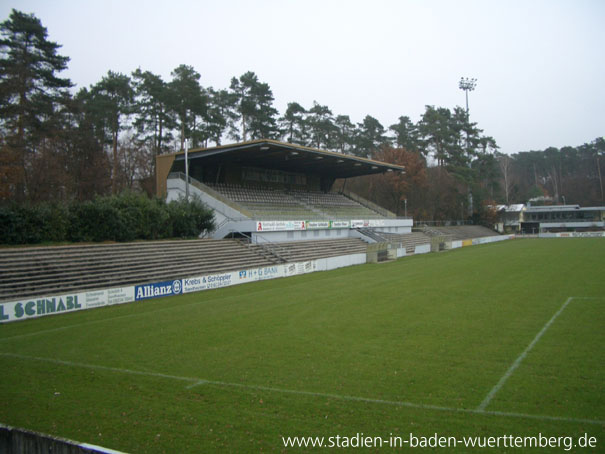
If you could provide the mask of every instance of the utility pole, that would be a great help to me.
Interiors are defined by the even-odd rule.
[[[462,77],[459,82],[459,88],[465,92],[466,98],[466,115],[467,123],[470,123],[469,115],[468,92],[474,90],[476,86],[477,78],[468,78]],[[471,217],[473,213],[473,201],[472,192],[469,184],[468,196],[469,200],[469,213]],[[470,156],[470,145],[469,141],[468,130],[467,131],[467,151]]]
[[[186,180],[185,197],[187,204],[189,201],[189,171],[188,150],[189,146],[188,141],[188,139],[185,139],[184,143],[185,161],[185,172]]]
[[[602,178],[600,164],[599,160],[599,156],[597,155],[596,159],[597,167],[599,178],[600,187],[601,193],[601,200],[603,204],[604,198],[603,183]]]

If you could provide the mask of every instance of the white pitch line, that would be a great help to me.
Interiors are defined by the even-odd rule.
[[[539,340],[554,321],[574,298],[575,297],[569,297],[563,304],[561,307],[543,327],[540,331],[526,348],[517,358],[487,395],[477,408],[478,411],[484,411],[487,406],[496,394],[502,387],[504,384]]]
[[[195,382],[187,386],[186,385],[186,389],[190,389],[197,386],[206,384],[210,383],[206,380],[200,379]]]
[[[193,378],[171,375],[159,373],[133,370],[99,365],[93,365],[82,363],[48,358],[36,357],[11,353],[6,353],[2,352],[0,356],[11,357],[26,360],[32,360],[46,362],[74,367],[87,368],[85,369],[100,370],[129,374],[163,378],[196,383],[201,380],[197,378]]]
[[[411,408],[447,412],[488,415],[499,417],[507,417],[548,421],[555,421],[571,423],[582,423],[594,425],[604,425],[605,421],[588,419],[560,417],[544,415],[537,415],[509,412],[491,411],[450,407],[401,401],[395,401],[354,396],[279,388],[259,385],[253,385],[227,382],[149,372],[88,364],[61,360],[8,353],[0,353],[0,356],[11,357],[24,360],[33,360],[68,366],[145,376],[162,378],[190,382],[185,389],[191,389],[200,385],[213,385],[223,387],[230,387],[287,394],[327,398],[348,401],[387,405]]]

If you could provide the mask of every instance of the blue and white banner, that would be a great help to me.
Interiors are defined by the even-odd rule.
[[[182,283],[180,279],[177,280],[160,282],[151,284],[139,285],[135,286],[135,300],[140,300],[158,297],[178,295],[182,293]]]

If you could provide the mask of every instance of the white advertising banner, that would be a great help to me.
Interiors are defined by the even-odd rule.
[[[308,221],[307,224],[307,229],[329,229],[330,227],[330,221]]]
[[[294,221],[256,221],[256,232],[271,231],[293,231],[306,230],[306,221],[301,221],[296,220]]]
[[[84,293],[84,297],[86,309],[91,308],[97,307],[104,306],[108,304],[108,290],[99,290],[95,291],[92,291]]]
[[[226,273],[221,273],[192,278],[182,279],[182,289],[183,293],[187,293],[201,291],[209,289],[225,287],[239,283],[237,272],[230,272]]]
[[[43,297],[32,299],[27,299],[19,301],[0,304],[0,321],[13,321],[31,318],[58,313],[71,312],[84,309],[86,308],[85,294],[78,293],[57,296]]]
[[[545,232],[538,235],[541,238],[586,238],[605,237],[605,232],[559,232],[555,233]]]
[[[126,287],[110,289],[98,290],[51,296],[38,297],[20,300],[20,301],[0,303],[0,322],[14,321],[67,312],[72,312],[81,310],[134,301],[134,287]]]
[[[360,220],[350,220],[351,228],[358,228],[369,227],[369,223],[368,221]]]
[[[107,290],[107,304],[110,305],[127,303],[131,302],[135,300],[135,293],[134,286],[130,286],[128,287],[123,287],[115,288]]]
[[[385,225],[385,221],[381,219],[373,219],[368,221],[369,227],[384,227]]]
[[[349,228],[351,225],[350,221],[331,221],[331,227],[332,229],[343,228]]]
[[[415,248],[414,254],[419,254],[430,253],[431,251],[431,245],[429,244],[422,244],[420,245],[416,245]]]
[[[462,246],[462,240],[453,240],[451,243],[451,249],[461,248]]]

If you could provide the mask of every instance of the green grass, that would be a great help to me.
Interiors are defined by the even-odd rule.
[[[597,448],[581,452],[604,452],[605,426],[591,422],[605,420],[605,242],[601,239],[558,239],[550,240],[518,240],[402,259],[386,264],[362,266],[26,321],[0,326],[0,422],[134,453],[284,452],[281,436],[388,435],[445,436],[580,436],[586,433],[598,439]],[[573,300],[543,335],[487,406],[486,413],[473,411],[570,296],[593,298]],[[397,405],[395,401],[441,408]],[[212,382],[190,387],[199,378]],[[489,452],[512,452],[502,447]]]

